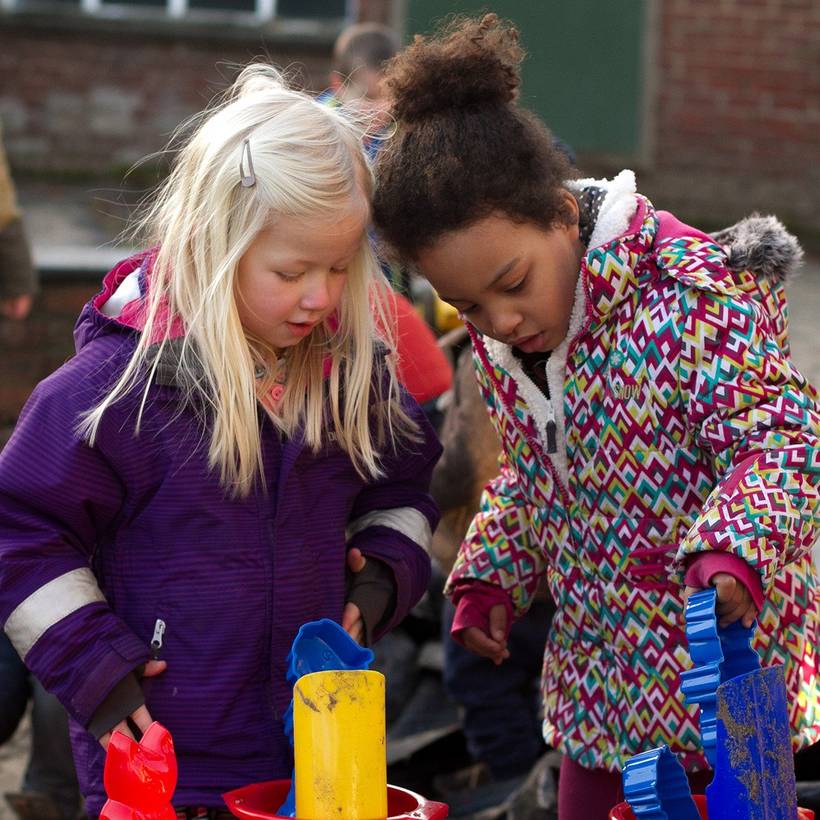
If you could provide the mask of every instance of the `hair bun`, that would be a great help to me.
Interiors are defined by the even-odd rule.
[[[288,90],[288,83],[282,72],[272,65],[261,62],[254,62],[245,66],[236,78],[230,90],[230,98],[235,99],[262,92],[269,92],[273,90]]]
[[[413,122],[445,111],[482,105],[506,105],[517,97],[520,81],[519,67],[525,53],[520,45],[518,32],[512,24],[499,19],[496,14],[487,14],[480,18],[456,17],[435,37],[416,36],[413,43],[391,61],[387,73],[387,83],[393,96],[392,113],[398,121]]]

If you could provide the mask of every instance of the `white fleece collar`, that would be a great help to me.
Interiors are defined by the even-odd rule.
[[[602,188],[606,193],[599,210],[596,222],[587,249],[592,249],[606,244],[626,232],[637,207],[635,173],[626,168],[611,180],[598,180],[590,178],[566,182],[566,187],[571,191],[577,193],[588,187]]]

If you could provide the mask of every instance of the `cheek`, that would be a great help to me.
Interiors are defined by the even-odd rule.
[[[332,308],[338,307],[344,293],[347,283],[348,277],[345,275],[339,275],[330,280],[329,295]]]
[[[266,317],[277,310],[287,310],[292,298],[287,290],[276,279],[274,275],[256,275],[249,273],[243,275],[241,272],[237,278],[236,292],[236,304],[240,319],[243,323],[256,317]]]

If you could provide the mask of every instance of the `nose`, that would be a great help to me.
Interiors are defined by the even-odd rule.
[[[317,272],[305,278],[305,287],[300,302],[300,306],[303,310],[313,312],[318,312],[326,310],[330,305],[329,273],[325,272]]]
[[[490,318],[490,322],[493,332],[493,336],[502,340],[512,338],[516,329],[520,324],[522,318],[518,312],[508,310],[494,313]]]

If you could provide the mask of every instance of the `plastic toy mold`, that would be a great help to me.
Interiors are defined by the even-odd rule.
[[[623,772],[623,789],[626,800],[639,820],[699,820],[700,815],[690,792],[689,784],[684,769],[673,753],[665,745],[631,757],[625,765]]]
[[[715,766],[717,688],[721,684],[733,678],[760,668],[759,656],[750,646],[756,625],[746,628],[738,621],[725,628],[719,628],[716,612],[716,590],[709,589],[691,595],[686,608],[686,635],[693,668],[681,673],[681,689],[688,702],[700,705],[700,731],[705,754],[711,766]]]
[[[354,670],[369,669],[374,657],[371,650],[362,647],[337,623],[328,618],[302,624],[295,638],[287,658],[286,679],[293,687],[301,676],[316,672],[332,670]],[[292,818],[295,814],[295,789],[292,781],[291,786],[286,799],[279,810],[278,815]],[[285,733],[293,747],[293,704],[292,700],[283,717]]]
[[[722,629],[717,622],[715,590],[707,590],[691,596],[686,609],[686,631],[693,668],[681,674],[681,687],[688,702],[700,704],[700,726],[704,750],[715,772],[704,798],[699,796],[696,801],[682,799],[689,791],[684,772],[666,746],[629,759],[623,771],[624,792],[633,817],[657,820],[691,820],[695,806],[702,816],[723,820],[791,820],[809,815],[800,813],[797,804],[785,681],[782,667],[760,668],[759,658],[750,645],[755,626],[745,628],[738,622]],[[612,810],[611,817],[630,817],[618,807]]]
[[[798,816],[796,788],[783,666],[753,670],[721,684],[717,693],[717,753],[714,779],[706,790],[709,817],[740,818],[747,820],[793,820]]]
[[[112,735],[107,752],[104,771],[104,786],[109,798],[102,810],[99,820],[175,820],[176,813],[170,804],[177,781],[177,763],[170,732],[160,724],[155,722],[148,727],[139,743],[117,730]]]

